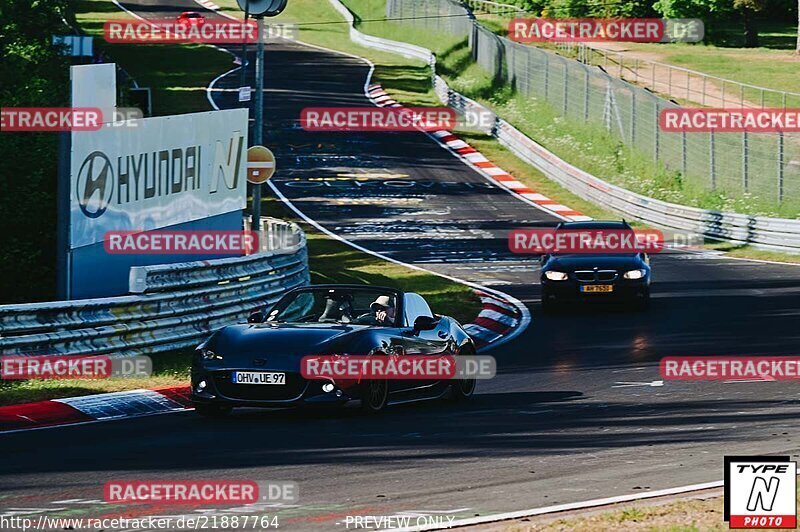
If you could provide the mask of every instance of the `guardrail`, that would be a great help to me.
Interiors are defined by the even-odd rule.
[[[352,14],[347,7],[337,0],[329,0],[333,7],[338,12],[345,18],[349,25],[349,33],[351,41],[373,49],[404,56],[404,57],[418,59],[426,62],[432,66],[435,70],[435,55],[429,50],[422,47],[403,42],[380,38],[362,33],[355,26],[355,20]]]
[[[265,233],[269,226],[285,226],[284,233],[296,241],[293,245],[247,256],[154,266],[135,267],[131,269],[130,282],[132,295],[108,298],[0,306],[0,355],[102,355],[123,356],[156,353],[194,346],[216,329],[244,319],[254,308],[275,302],[289,289],[308,284],[310,280],[305,235],[297,225],[265,218]]]
[[[640,195],[604,181],[566,162],[550,152],[500,117],[496,117],[491,134],[516,155],[541,171],[550,178],[584,199],[614,210],[627,218],[639,220],[657,226],[691,232],[711,238],[754,245],[761,248],[800,253],[800,220],[760,217],[707,210],[675,204]],[[434,88],[441,101],[459,112],[494,113],[492,110],[448,88],[444,79],[434,74]],[[397,43],[371,36],[369,41],[358,41],[368,47],[367,42],[382,41],[380,49],[387,50]],[[347,12],[346,17],[353,28],[353,17],[338,0],[329,0],[338,10]]]

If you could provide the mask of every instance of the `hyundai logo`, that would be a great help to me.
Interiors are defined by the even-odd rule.
[[[105,212],[111,202],[114,186],[114,173],[111,162],[103,152],[93,151],[84,161],[78,173],[76,193],[81,211],[88,218],[98,218]]]

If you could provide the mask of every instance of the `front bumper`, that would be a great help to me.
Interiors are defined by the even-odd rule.
[[[212,404],[235,407],[282,408],[294,407],[306,405],[324,405],[339,406],[358,398],[358,389],[351,387],[343,387],[334,382],[335,389],[330,392],[323,392],[322,385],[333,381],[321,380],[307,380],[297,373],[262,368],[208,369],[196,366],[192,368],[190,400],[196,404]],[[237,384],[231,382],[232,371],[278,371],[286,373],[286,384],[280,385]],[[201,382],[205,383],[205,387],[200,387]]]
[[[585,283],[570,279],[563,281],[552,281],[545,279],[541,280],[542,298],[556,301],[585,302],[616,302],[633,301],[649,297],[650,282],[649,277],[636,280],[619,279],[609,282],[593,282]],[[605,284],[613,287],[611,292],[582,292],[580,286],[603,285]]]

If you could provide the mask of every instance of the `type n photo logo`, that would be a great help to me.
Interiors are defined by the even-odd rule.
[[[725,456],[725,498],[724,519],[729,522],[730,528],[779,529],[795,529],[797,525],[797,464],[787,456]]]

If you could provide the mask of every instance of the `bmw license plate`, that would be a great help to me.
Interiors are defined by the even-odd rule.
[[[234,371],[232,374],[232,383],[237,384],[273,385],[285,385],[285,373],[269,372],[258,372]]]
[[[581,288],[581,292],[588,293],[606,293],[613,292],[613,285],[582,285]]]

